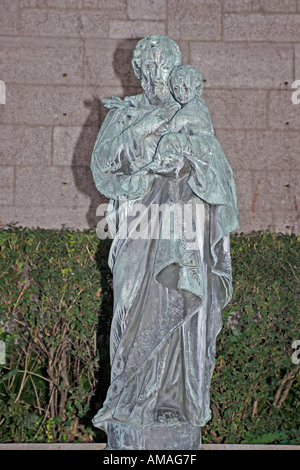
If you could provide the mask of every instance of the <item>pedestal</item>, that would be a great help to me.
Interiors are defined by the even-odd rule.
[[[171,425],[142,425],[138,426],[130,425],[118,422],[109,422],[107,427],[108,443],[107,450],[201,450],[201,428],[195,425],[182,423]]]

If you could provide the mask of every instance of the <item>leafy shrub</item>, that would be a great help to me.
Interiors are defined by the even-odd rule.
[[[235,235],[231,237],[234,294],[231,302],[224,311],[224,327],[217,340],[217,360],[211,388],[211,400],[213,417],[203,431],[204,437],[207,441],[230,443],[261,443],[299,444],[300,402],[300,366],[292,361],[293,350],[292,345],[294,341],[300,339],[300,324],[297,293],[298,287],[297,270],[299,258],[299,241],[296,236],[258,232],[247,235]]]
[[[101,298],[101,279],[94,260],[97,242],[91,234],[67,231],[25,230],[14,228],[6,231],[1,230],[1,271],[0,286],[1,308],[0,315],[1,339],[6,345],[6,364],[1,369],[0,431],[2,440],[26,441],[30,440],[39,441],[72,440],[79,437],[84,440],[89,440],[89,431],[79,425],[79,421],[88,411],[97,386],[98,375],[97,328]]]
[[[104,440],[104,436],[91,426],[91,418],[103,401],[109,381],[109,335],[112,307],[112,282],[107,260],[110,240],[98,241],[94,231],[82,232],[67,230],[31,230],[11,227],[0,231],[0,300],[0,339],[6,347],[6,363],[0,367],[0,441],[40,442]],[[217,360],[211,388],[212,419],[203,429],[203,442],[246,443],[299,443],[299,365],[292,362],[292,342],[299,339],[299,319],[297,309],[297,286],[296,269],[299,244],[296,236],[257,232],[249,235],[240,234],[231,236],[234,289],[233,299],[224,311],[224,327],[217,340]]]

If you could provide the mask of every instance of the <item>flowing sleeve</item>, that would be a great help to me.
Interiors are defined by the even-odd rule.
[[[134,129],[130,124],[130,119],[127,115],[126,108],[121,106],[110,110],[98,134],[94,147],[91,163],[91,168],[95,184],[100,193],[111,199],[117,199],[125,196],[131,199],[139,198],[145,193],[149,184],[151,177],[150,175],[146,175],[140,170],[131,175],[129,169],[131,159],[143,153],[142,144],[136,138]]]
[[[188,184],[194,193],[208,204],[221,207],[221,212],[223,223],[227,227],[225,232],[229,232],[238,228],[238,212],[235,183],[232,169],[220,144],[214,135],[206,136],[195,136],[188,136],[190,142],[191,154],[187,156],[191,166]]]
[[[196,105],[189,104],[175,115],[175,120],[178,119],[182,126],[179,132],[185,134],[187,141],[185,147],[188,151],[185,155],[191,166],[187,183],[195,195],[207,203],[211,206],[211,210],[218,214],[220,232],[220,236],[227,234],[239,227],[238,212],[235,183],[232,169],[222,148],[215,135],[208,108],[205,102],[202,98],[198,98]]]
[[[227,165],[225,167],[223,160],[223,165],[216,165],[216,157],[214,154],[215,149],[211,143],[213,137],[199,136],[187,136],[190,143],[191,153],[186,156],[189,161],[192,169],[188,182],[188,183],[194,193],[206,202],[210,204],[225,204],[227,197],[227,186],[226,182],[228,170]]]

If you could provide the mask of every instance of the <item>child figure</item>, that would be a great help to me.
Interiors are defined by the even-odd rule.
[[[167,174],[173,171],[178,174],[187,168],[188,163],[186,157],[192,153],[193,149],[193,142],[197,144],[197,154],[202,158],[204,154],[208,155],[210,152],[211,143],[214,132],[207,106],[201,96],[203,89],[203,82],[201,73],[196,69],[189,65],[176,67],[172,70],[170,78],[170,86],[173,96],[183,106],[176,113],[168,124],[161,126],[160,131],[163,135],[159,143],[157,151],[153,161],[147,168],[158,174]]]
[[[203,83],[202,74],[196,69],[189,65],[175,67],[172,71],[170,79],[170,84],[172,93],[175,99],[181,104],[182,108],[178,111],[170,122],[170,132],[184,132],[190,135],[194,135],[205,134],[212,135],[214,132],[207,107],[204,100],[201,96],[203,91]]]

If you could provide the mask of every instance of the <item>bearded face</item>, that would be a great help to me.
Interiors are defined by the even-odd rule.
[[[174,64],[174,58],[167,55],[160,49],[154,47],[149,50],[144,52],[141,68],[141,85],[148,99],[151,104],[162,104],[167,101],[170,95],[169,82],[169,76]]]

